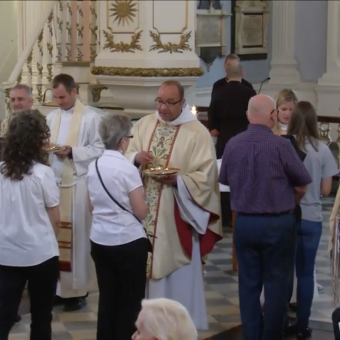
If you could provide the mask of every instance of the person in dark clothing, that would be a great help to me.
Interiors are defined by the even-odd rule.
[[[248,103],[251,97],[255,96],[256,94],[255,90],[241,84],[243,70],[241,65],[238,61],[225,66],[229,81],[217,88],[212,96],[211,103],[208,112],[208,124],[212,136],[217,136],[216,153],[219,160],[222,156],[226,144],[231,138],[247,129],[249,123],[246,115]]]
[[[229,139],[241,132],[246,131],[248,124],[248,120],[246,115],[249,99],[257,94],[254,89],[241,85],[243,70],[241,65],[237,59],[226,66],[226,70],[229,81],[217,87],[212,95],[212,98],[208,113],[208,122],[211,135],[217,137],[216,151],[218,159],[222,158],[225,146]],[[222,226],[231,226],[232,214],[230,208],[230,194],[224,191],[221,195],[222,219]]]
[[[240,65],[240,58],[235,54],[231,54],[227,55],[225,60],[224,67],[226,72],[226,76],[218,80],[213,84],[212,93],[212,97],[218,90],[220,88],[228,82],[227,67],[228,65],[233,64],[239,63]],[[252,89],[253,89],[253,87],[251,83],[246,80],[242,78],[241,79],[241,84],[246,87]],[[242,70],[242,77],[244,76],[244,72]]]

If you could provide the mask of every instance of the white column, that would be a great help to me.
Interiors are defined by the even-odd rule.
[[[291,0],[280,0],[278,1],[272,1],[272,56],[270,76],[271,80],[270,81],[271,84],[297,84],[300,80],[300,75],[297,67],[298,65],[295,59],[295,1]]]
[[[332,116],[337,117],[339,116],[339,109],[340,103],[339,99],[340,93],[340,1],[328,1],[327,30],[327,55],[326,72],[318,81],[316,89],[318,99],[317,108],[318,115]]]
[[[325,86],[333,86],[335,85],[340,87],[340,1],[328,1],[327,33],[327,56],[326,73],[318,80],[318,85]]]

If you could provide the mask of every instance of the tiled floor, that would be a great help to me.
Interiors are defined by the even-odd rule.
[[[237,273],[232,272],[232,258],[231,239],[230,234],[226,234],[226,238],[217,244],[214,250],[210,255],[206,266],[205,287],[208,313],[209,315],[209,331],[200,333],[200,339],[208,339],[229,329],[234,328],[240,325],[240,320],[238,302],[238,294]],[[332,298],[331,283],[329,273],[329,258],[327,253],[328,235],[328,221],[333,202],[333,198],[328,198],[323,200],[324,216],[324,220],[323,233],[317,259],[317,281],[324,286],[324,290],[320,294],[319,298],[314,301],[311,319],[314,321],[314,328],[321,330],[331,330],[331,314],[334,309]],[[88,306],[80,312],[72,313],[63,313],[59,307],[55,309],[53,324],[53,340],[67,340],[71,339],[84,340],[95,340],[97,302],[97,293],[88,298]],[[11,333],[10,340],[27,340],[29,337],[29,315],[26,315],[21,322],[14,327]],[[237,333],[239,331],[233,331],[235,335],[228,335],[228,339],[241,339]],[[327,340],[326,335],[321,338]]]

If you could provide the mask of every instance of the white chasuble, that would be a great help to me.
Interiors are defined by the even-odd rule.
[[[133,130],[133,138],[130,143],[126,157],[133,161],[136,154],[141,151],[148,151],[155,156],[154,165],[160,165],[164,167],[174,167],[180,169],[177,181],[177,187],[162,185],[149,177],[143,178],[146,201],[149,208],[149,213],[143,223],[149,234],[155,236],[150,238],[153,244],[153,254],[149,254],[148,266],[147,270],[148,274],[146,297],[153,298],[166,297],[182,303],[188,310],[198,330],[203,330],[208,328],[202,270],[202,257],[206,256],[213,248],[216,242],[222,239],[222,228],[219,220],[220,214],[220,203],[218,183],[218,174],[214,147],[210,136],[206,128],[192,115],[188,106],[175,121],[167,123],[160,120],[158,113],[144,117],[138,121]]]
[[[52,155],[51,163],[61,192],[61,198],[68,189],[70,198],[66,195],[60,203],[61,219],[61,225],[58,237],[60,252],[61,271],[57,289],[57,295],[63,298],[79,297],[84,296],[89,292],[97,289],[94,267],[90,254],[90,245],[89,236],[92,219],[88,210],[86,176],[89,164],[94,160],[102,155],[104,148],[98,130],[101,117],[94,111],[85,106],[78,99],[74,108],[64,112],[58,108],[47,115],[47,123],[51,131],[51,142],[60,145],[70,145],[72,149],[72,159],[61,160],[56,155]],[[64,223],[62,218],[69,215],[70,223]],[[69,224],[68,230],[63,228],[63,224]],[[59,241],[62,236],[63,242]],[[64,175],[69,171],[68,176]]]

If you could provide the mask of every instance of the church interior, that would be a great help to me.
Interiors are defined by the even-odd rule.
[[[300,100],[308,100],[317,108],[320,138],[330,146],[339,165],[340,127],[339,110],[340,100],[340,2],[320,0],[307,1],[291,0],[270,1],[264,0],[196,0],[157,1],[153,0],[78,0],[16,1],[0,1],[1,16],[0,33],[2,61],[0,68],[0,90],[1,120],[6,117],[9,105],[9,90],[18,83],[26,84],[33,89],[35,108],[46,114],[56,107],[50,85],[54,76],[60,73],[71,74],[77,83],[79,99],[102,115],[108,112],[127,114],[134,121],[155,111],[155,99],[158,87],[168,79],[176,79],[185,87],[185,97],[193,113],[205,126],[213,83],[224,76],[224,59],[230,52],[239,55],[244,71],[244,78],[251,83],[256,91],[274,97],[280,89],[288,88],[294,90]],[[199,340],[242,339],[238,295],[237,259],[233,247],[232,228],[226,227],[224,240],[218,242],[204,265],[204,283],[210,330],[199,333]],[[312,305],[311,326],[314,330],[313,339],[334,339],[331,315],[335,307],[329,266],[328,241],[328,222],[334,199],[334,195],[323,199],[323,231],[316,262],[317,280],[322,287]],[[95,340],[98,293],[89,294],[87,307],[75,312],[64,312],[57,306],[54,311],[52,326],[54,340]],[[11,330],[10,340],[25,340],[29,338],[29,301],[24,295],[19,313],[23,318]]]

